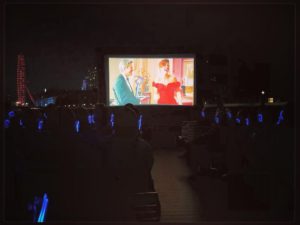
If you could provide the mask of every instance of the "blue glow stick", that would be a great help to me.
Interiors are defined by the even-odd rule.
[[[92,122],[92,115],[90,113],[88,116],[88,122],[91,126]]]
[[[139,116],[138,124],[138,128],[141,132],[142,126],[142,115]]]
[[[114,126],[114,114],[112,112],[110,118],[111,127],[113,128]]]
[[[283,116],[283,110],[281,110],[279,114],[278,121],[277,120],[277,125],[280,125],[281,121],[283,121],[284,117]]]
[[[239,125],[241,122],[240,118],[236,118],[236,121]]]
[[[232,118],[232,113],[230,111],[227,111],[226,115],[227,113],[227,118],[230,119]]]
[[[248,118],[245,119],[246,126],[249,126],[250,124],[250,119]]]
[[[91,124],[95,124],[95,121],[94,114],[89,114],[88,117],[88,122],[91,126]]]
[[[15,112],[14,111],[10,111],[8,114],[9,118],[11,118],[15,116]]]
[[[205,118],[205,111],[203,109],[201,112],[201,117],[204,118]]]
[[[10,126],[10,120],[9,119],[5,119],[4,122],[4,128],[9,128]]]
[[[38,124],[38,130],[41,131],[42,130],[44,121],[41,119],[39,119]]]
[[[75,129],[78,134],[80,130],[80,122],[81,121],[77,120],[75,122]]]
[[[41,209],[37,222],[40,223],[44,222],[45,216],[47,210],[48,202],[47,194],[45,193],[43,197],[43,201]]]
[[[258,122],[261,123],[263,122],[263,117],[262,113],[259,113],[257,119],[258,117]]]
[[[215,116],[214,120],[215,118],[215,123],[218,124],[220,123],[220,118],[218,116]]]

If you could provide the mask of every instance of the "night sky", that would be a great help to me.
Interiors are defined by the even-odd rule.
[[[80,89],[82,80],[87,73],[88,67],[97,63],[95,49],[99,47],[120,46],[180,46],[193,48],[204,54],[221,53],[245,60],[250,65],[257,62],[265,62],[271,64],[271,86],[275,94],[284,96],[291,99],[293,95],[294,49],[294,9],[292,5],[199,5],[165,4],[132,4],[128,5],[114,4],[25,4],[6,4],[5,45],[6,49],[5,66],[6,93],[12,96],[16,96],[16,72],[17,56],[21,51],[25,56],[28,86],[32,92],[40,91],[44,88],[75,89]]]

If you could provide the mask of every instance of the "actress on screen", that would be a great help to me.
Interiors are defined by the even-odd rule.
[[[169,73],[169,61],[168,59],[164,59],[159,62],[159,73],[158,75],[153,82],[152,85],[154,88],[154,103],[160,104],[175,105],[182,105],[181,90],[180,88],[181,86],[180,82],[177,81],[176,77]]]

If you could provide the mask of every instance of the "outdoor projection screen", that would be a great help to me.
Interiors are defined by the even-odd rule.
[[[170,55],[124,56],[117,55],[119,56],[106,56],[106,76],[108,95],[107,104],[110,106],[118,106],[130,103],[134,105],[175,105],[173,106],[184,105],[191,106],[195,104],[195,62],[195,57],[192,55]]]

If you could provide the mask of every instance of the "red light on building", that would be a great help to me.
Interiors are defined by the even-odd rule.
[[[16,78],[17,84],[17,104],[23,106],[25,105],[25,96],[26,98],[25,91],[25,61],[23,53],[18,55],[17,68],[17,80]]]

